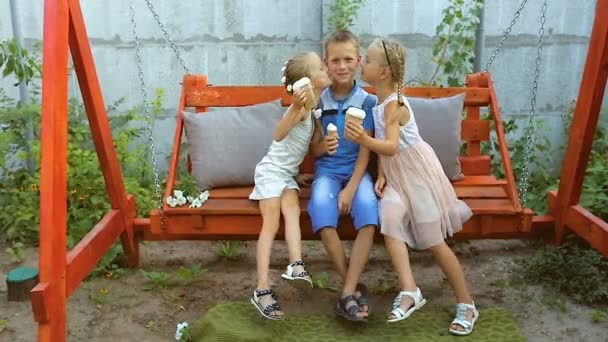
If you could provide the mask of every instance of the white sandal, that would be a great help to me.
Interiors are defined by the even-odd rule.
[[[287,266],[286,272],[282,274],[282,278],[292,281],[296,284],[300,284],[308,286],[313,287],[313,284],[310,273],[306,272],[305,264],[302,260],[298,260]],[[295,275],[295,268],[300,265],[305,270]]]
[[[474,304],[458,303],[456,306],[456,316],[450,325],[449,332],[455,335],[464,336],[471,334],[473,330],[475,323],[478,318],[480,314],[476,308]],[[470,322],[467,318],[467,311],[470,310],[474,313]],[[458,325],[465,329],[461,331],[452,328],[452,325]]]
[[[406,319],[412,315],[414,311],[419,309],[426,304],[426,299],[423,298],[420,290],[417,286],[416,291],[401,291],[393,301],[392,310],[390,314],[395,317],[386,321],[391,323],[400,321]],[[400,307],[402,298],[406,296],[412,298],[414,302],[412,306],[408,310],[404,312]]]

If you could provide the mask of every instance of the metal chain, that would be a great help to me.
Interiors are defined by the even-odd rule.
[[[165,26],[161,21],[159,16],[155,10],[150,0],[145,0],[148,7],[153,15],[163,34],[165,38],[176,55],[186,74],[190,74],[189,68],[188,68],[177,47],[170,36]]]
[[[489,59],[486,65],[484,72],[488,72],[494,61],[498,56],[504,43],[509,36],[513,28],[521,14],[526,5],[528,0],[522,0],[522,1],[518,9],[515,13],[511,21],[509,26],[505,30],[503,35],[500,41],[497,45],[492,55]],[[493,155],[497,155],[496,144],[492,135],[491,134],[489,141],[490,147],[492,151]]]
[[[511,22],[507,29],[504,32],[503,36],[494,51],[493,54],[488,61],[485,68],[485,72],[487,72],[496,58],[498,56],[503,45],[517,21],[528,0],[522,0],[522,1]]]
[[[524,149],[522,176],[521,176],[519,193],[521,202],[524,207],[526,206],[528,193],[529,171],[530,154],[532,153],[532,148],[535,138],[535,109],[538,86],[538,80],[540,73],[542,47],[542,43],[544,35],[544,25],[546,20],[547,0],[543,1],[540,19],[541,25],[539,29],[539,35],[537,49],[537,53],[535,71],[532,92],[530,113],[527,130],[525,151]]]
[[[165,220],[163,208],[163,203],[160,180],[156,155],[155,143],[153,137],[153,119],[150,111],[147,93],[144,78],[141,55],[139,38],[137,34],[135,15],[134,0],[130,0],[130,12],[133,36],[134,36],[136,54],[138,71],[143,101],[143,105],[146,116],[146,127],[147,139],[150,146],[150,150],[152,163],[155,188],[155,193],[159,210],[161,227],[164,227],[164,222]]]

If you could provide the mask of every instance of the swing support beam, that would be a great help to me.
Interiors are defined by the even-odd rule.
[[[120,167],[113,143],[112,135],[80,6],[79,0],[44,0],[42,103],[41,144],[40,225],[40,282],[31,292],[33,315],[38,324],[38,340],[46,342],[65,341],[66,327],[67,299],[101,259],[119,237],[130,265],[135,266],[138,262],[138,245],[132,233],[136,211],[134,197],[127,195]],[[68,46],[71,53],[79,83],[92,135],[112,208],[71,251],[67,252],[67,161],[68,127]]]
[[[608,75],[608,16],[608,0],[597,0],[596,15],[590,39],[586,62],[584,69],[566,151],[561,171],[559,189],[549,193],[549,204],[551,215],[556,218],[555,237],[557,243],[562,243],[566,233],[569,229],[582,237],[605,256],[608,256],[608,224],[579,205],[584,178],[586,172],[600,113]]]
[[[44,7],[41,148],[40,221],[40,282],[31,292],[33,315],[38,324],[38,341],[49,342],[66,341],[67,299],[90,272],[116,240],[120,239],[130,266],[138,265],[138,236],[134,231],[150,231],[151,219],[136,218],[135,198],[126,192],[121,170],[113,144],[112,135],[80,6],[80,0],[44,0]],[[532,220],[532,230],[556,226],[556,242],[561,242],[569,229],[582,236],[604,255],[608,257],[608,225],[578,205],[584,176],[590,153],[608,75],[608,18],[601,14],[608,13],[608,0],[598,0],[589,49],[558,192],[549,192],[550,216],[535,216]],[[68,116],[68,52],[71,52],[94,142],[112,209],[102,218],[76,247],[67,252],[67,174]]]

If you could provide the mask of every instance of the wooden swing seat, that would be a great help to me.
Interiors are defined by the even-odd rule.
[[[414,97],[436,98],[452,96],[465,91],[465,118],[462,123],[461,139],[468,144],[466,154],[460,157],[464,179],[453,182],[457,195],[472,208],[474,215],[456,237],[465,239],[484,238],[517,238],[530,231],[533,214],[531,210],[522,208],[519,201],[497,101],[490,75],[485,72],[467,76],[467,87],[440,88],[436,87],[411,87],[405,89],[405,94]],[[151,214],[150,229],[142,231],[144,240],[166,240],[199,239],[207,240],[226,239],[251,240],[257,238],[262,222],[257,202],[247,199],[253,185],[248,186],[211,189],[209,200],[200,208],[177,207],[171,208],[164,204],[164,216],[162,225],[160,211],[154,210]],[[203,116],[208,107],[233,107],[250,105],[282,98],[283,105],[289,105],[291,99],[281,86],[213,86],[208,84],[206,75],[185,75],[180,104],[178,109],[172,156],[170,162],[165,197],[171,195],[175,187],[183,132],[182,111],[186,108],[193,108]],[[490,120],[480,119],[480,107],[487,107],[494,113],[493,119],[506,179],[496,179],[491,173],[491,156],[481,154],[480,142],[489,140],[491,127]],[[319,238],[313,234],[307,211],[310,188],[304,188],[300,193],[302,238],[310,240]],[[352,239],[356,236],[349,217],[340,220],[339,227],[341,238]],[[307,156],[300,169],[301,173],[314,173],[312,157]],[[284,237],[279,231],[279,238]]]

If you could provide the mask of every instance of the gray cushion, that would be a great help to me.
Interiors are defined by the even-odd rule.
[[[192,175],[202,190],[220,187],[248,185],[253,184],[255,166],[267,152],[273,139],[275,126],[284,113],[284,108],[280,105],[282,100],[278,99],[270,102],[244,107],[224,108],[204,113],[183,112],[188,149],[192,163]]]
[[[422,137],[434,150],[438,157],[447,176],[451,180],[458,180],[463,178],[459,159],[461,144],[461,130],[462,114],[465,94],[463,93],[450,97],[433,99],[417,98],[407,97],[411,106]]]

